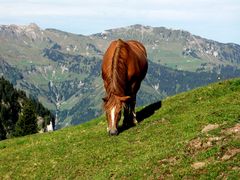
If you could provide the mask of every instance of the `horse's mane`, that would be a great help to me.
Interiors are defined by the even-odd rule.
[[[106,109],[108,109],[111,107],[116,103],[116,99],[114,95],[120,96],[124,96],[126,91],[127,86],[126,81],[127,83],[127,68],[126,61],[128,54],[128,44],[123,41],[120,38],[116,43],[116,45],[114,53],[112,58],[111,71],[111,79],[108,86],[109,87],[108,96],[106,99],[107,100],[104,105],[105,110]]]
[[[123,41],[120,38],[117,42],[116,47],[112,60],[112,91],[113,91],[115,95],[121,96],[125,95],[127,78],[127,70],[126,59],[128,55],[128,50],[127,48],[128,44],[127,44]]]

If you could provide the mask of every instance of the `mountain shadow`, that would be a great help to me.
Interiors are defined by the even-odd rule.
[[[160,109],[162,105],[162,101],[158,101],[145,107],[136,113],[136,118],[138,122],[139,123],[140,123],[146,119],[154,114],[156,110]],[[132,125],[124,126],[123,125],[119,127],[119,133],[123,133],[122,132],[131,128],[136,125],[132,124]]]

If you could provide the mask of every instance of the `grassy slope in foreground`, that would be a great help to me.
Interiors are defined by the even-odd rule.
[[[236,79],[229,81],[225,81],[168,98],[162,102],[162,107],[151,116],[145,119],[137,126],[124,131],[118,137],[109,137],[106,132],[106,123],[103,117],[97,119],[79,126],[66,128],[55,132],[44,134],[40,134],[7,140],[0,142],[0,177],[5,179],[22,178],[28,177],[34,179],[63,179],[67,178],[92,179],[122,178],[120,179],[159,178],[163,177],[172,178],[195,178],[197,177],[213,179],[217,177],[222,178],[227,177],[235,179],[240,176],[240,145],[239,140],[240,100],[240,79]]]

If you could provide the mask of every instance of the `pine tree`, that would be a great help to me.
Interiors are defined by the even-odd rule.
[[[38,132],[37,120],[36,113],[32,104],[30,101],[27,101],[23,108],[23,111],[22,111],[18,121],[17,122],[15,127],[15,131],[14,135],[17,136],[23,136],[36,133]]]
[[[2,118],[0,115],[0,140],[2,140],[6,139],[6,132],[2,123]]]

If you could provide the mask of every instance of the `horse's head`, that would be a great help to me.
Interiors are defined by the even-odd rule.
[[[121,116],[121,111],[123,106],[130,98],[130,96],[125,96],[121,97],[116,95],[112,95],[105,98],[103,98],[104,104],[104,108],[106,112],[106,114],[108,125],[107,130],[110,136],[111,135],[117,135],[118,133],[118,129],[117,131],[119,120],[120,122]]]

